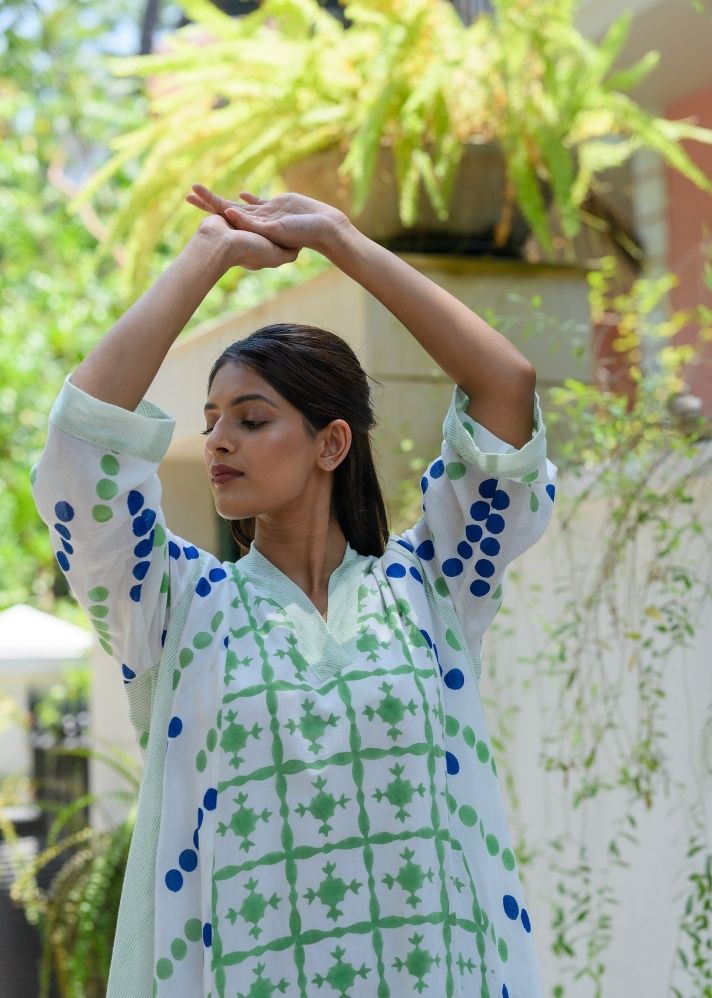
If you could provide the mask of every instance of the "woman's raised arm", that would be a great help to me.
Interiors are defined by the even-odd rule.
[[[339,233],[329,257],[342,271],[357,281],[384,305],[405,326],[439,366],[470,397],[467,414],[502,440],[520,449],[532,437],[536,373],[532,365],[509,341],[463,303],[396,255],[353,229]]]
[[[263,235],[282,246],[296,248],[307,246],[318,250],[384,304],[411,333],[448,376],[465,391],[470,400],[467,413],[502,440],[518,448],[524,445],[532,436],[536,376],[533,366],[510,342],[464,304],[394,254],[359,232],[342,213],[327,204],[290,192],[265,201],[243,192],[241,196],[252,203],[238,207],[201,187],[194,188],[199,195],[189,197],[196,206],[223,213],[230,222],[240,228]]]
[[[96,399],[133,411],[146,394],[172,344],[202,301],[221,276],[234,265],[253,270],[276,266],[296,260],[299,251],[277,246],[261,235],[237,230],[219,215],[211,215],[202,222],[198,230],[178,256],[144,295],[139,298],[103,337],[71,375],[70,382]]]

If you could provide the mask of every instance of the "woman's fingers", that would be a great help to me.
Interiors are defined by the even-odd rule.
[[[302,247],[286,245],[279,240],[280,233],[272,228],[272,223],[268,221],[234,208],[228,208],[224,214],[224,220],[236,230],[251,234],[270,245],[281,254],[288,254],[279,262],[288,262],[297,258],[298,254]]]
[[[204,185],[196,183],[192,185],[192,190],[186,197],[187,202],[203,210],[223,214],[229,209],[235,207],[249,211],[267,203],[266,200],[246,191],[240,191],[240,197],[248,203],[239,205],[216,194]]]
[[[272,220],[259,217],[257,214],[251,213],[245,208],[237,207],[229,207],[224,213],[225,219],[236,228],[252,232],[262,236],[282,249],[287,248],[291,250],[294,247],[285,247],[279,237],[284,234],[277,220]]]
[[[206,212],[215,213],[212,207],[195,193],[191,192],[186,195],[185,200],[192,205]]]
[[[233,205],[234,203],[216,194],[202,184],[192,184],[193,191],[202,202],[210,206],[210,210],[223,214],[225,209]]]
[[[251,204],[257,205],[266,203],[265,200],[258,197],[246,191],[241,191],[239,194],[240,198],[246,201]]]
[[[280,265],[289,262],[294,262],[298,256],[298,251],[276,247],[278,251],[277,258]]]
[[[249,270],[257,270],[282,266],[283,264],[293,262],[297,259],[299,251],[290,248],[280,247],[269,240],[257,234],[244,232],[242,237],[247,242],[241,242],[240,251],[240,265]],[[236,242],[240,243],[240,240],[236,233]],[[248,248],[248,252],[244,251]]]
[[[294,245],[295,240],[288,236],[285,226],[285,213],[279,199],[272,201],[260,198],[248,191],[240,191],[240,198],[246,203],[240,204],[226,199],[216,194],[204,185],[195,183],[185,199],[190,204],[208,213],[220,216],[234,229],[254,234],[264,240],[272,259],[271,263],[263,263],[258,266],[276,266],[296,260],[303,245]]]
[[[239,206],[231,206],[226,208],[224,213],[225,217],[236,225],[252,225],[256,224],[259,228],[265,224],[265,220],[261,219],[253,213],[249,213],[246,208]]]

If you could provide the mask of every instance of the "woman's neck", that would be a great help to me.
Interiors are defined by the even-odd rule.
[[[347,546],[347,541],[336,518],[332,517],[321,526],[317,521],[300,530],[294,525],[287,529],[282,525],[261,522],[260,518],[256,519],[254,546],[261,555],[299,586],[325,616],[329,581],[333,572],[343,561]]]

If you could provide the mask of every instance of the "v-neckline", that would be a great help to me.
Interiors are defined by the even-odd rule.
[[[316,678],[323,682],[351,660],[357,637],[358,595],[359,582],[369,570],[376,558],[359,554],[348,543],[342,561],[334,570],[329,579],[327,593],[327,621],[304,590],[270,561],[252,544],[249,551],[236,563],[237,569],[257,584],[261,592],[271,597],[284,610],[291,622],[302,654]]]

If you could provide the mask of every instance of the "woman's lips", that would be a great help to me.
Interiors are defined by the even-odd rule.
[[[243,477],[243,473],[239,472],[220,472],[210,477],[214,485],[224,484],[233,480],[236,478]]]

